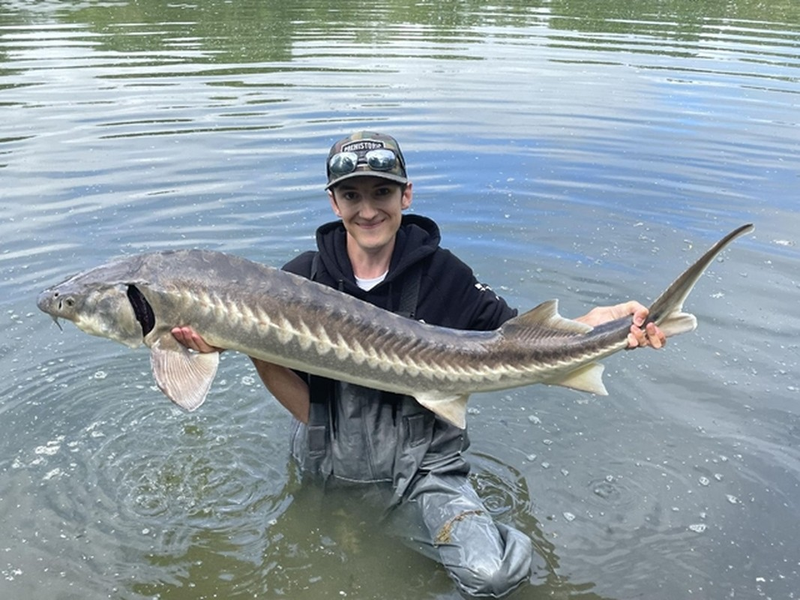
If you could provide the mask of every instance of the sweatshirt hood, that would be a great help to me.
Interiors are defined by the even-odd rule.
[[[419,215],[405,214],[402,218],[401,225],[398,231],[395,246],[386,279],[380,285],[386,284],[398,277],[412,265],[434,253],[439,246],[441,237],[438,225],[430,219]],[[351,263],[347,254],[346,243],[346,231],[341,221],[335,221],[323,225],[316,231],[316,238],[321,260],[329,274],[348,288],[357,288]]]

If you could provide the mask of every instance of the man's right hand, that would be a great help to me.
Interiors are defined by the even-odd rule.
[[[206,343],[204,339],[195,331],[191,327],[185,326],[172,328],[171,332],[177,341],[186,347],[201,353],[222,352],[224,349],[212,346]]]

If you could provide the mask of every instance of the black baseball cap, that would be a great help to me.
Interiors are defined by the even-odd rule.
[[[326,164],[326,169],[328,182],[325,189],[329,189],[341,182],[355,177],[366,176],[378,177],[402,184],[408,183],[404,159],[398,143],[392,136],[370,131],[358,131],[338,141],[331,147]]]

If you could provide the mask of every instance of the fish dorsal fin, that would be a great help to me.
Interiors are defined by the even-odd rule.
[[[468,394],[460,395],[441,395],[434,393],[421,393],[414,396],[417,402],[434,413],[457,427],[464,430],[466,426],[466,407],[469,396]]]
[[[562,317],[558,311],[558,299],[545,301],[527,312],[506,322],[500,329],[507,335],[518,334],[523,330],[536,329],[575,334],[584,334],[592,331],[592,327],[583,323]]]
[[[192,352],[177,342],[171,333],[166,333],[157,339],[151,347],[151,365],[156,383],[161,391],[176,404],[191,412],[200,406],[204,401],[216,374],[219,362],[219,352],[201,353]]]

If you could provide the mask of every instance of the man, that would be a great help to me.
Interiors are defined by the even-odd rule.
[[[292,454],[305,473],[329,483],[365,490],[367,496],[380,498],[386,509],[387,527],[400,532],[408,544],[443,564],[463,595],[501,597],[529,579],[533,545],[525,534],[492,520],[467,478],[469,466],[462,455],[469,445],[466,432],[444,421],[408,397],[301,373],[253,358],[257,370],[266,387],[295,417],[292,438]],[[284,269],[338,289],[388,310],[435,325],[472,330],[492,330],[517,314],[502,299],[477,281],[469,267],[440,245],[439,228],[430,218],[402,214],[412,203],[412,187],[400,147],[393,137],[375,132],[358,132],[333,144],[327,160],[327,189],[331,208],[339,219],[317,229],[317,252],[306,252],[285,265]],[[614,306],[596,308],[577,320],[594,325],[633,314],[629,347],[645,346],[662,347],[666,338],[652,323],[642,330],[648,310],[634,301]],[[189,328],[177,328],[172,332],[181,343],[200,352],[216,351]]]

